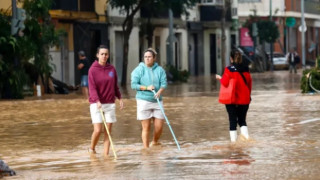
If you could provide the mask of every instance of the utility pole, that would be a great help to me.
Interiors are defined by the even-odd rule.
[[[271,65],[270,70],[273,71],[274,70],[273,61],[273,42],[270,42],[270,55]],[[270,0],[270,21],[272,21],[272,0]]]
[[[16,33],[18,32],[15,32],[20,30],[16,27],[18,24],[17,11],[16,0],[12,0],[12,14],[11,29],[11,35],[15,36],[17,37]],[[16,55],[15,57],[14,55],[14,63],[16,67],[20,64],[19,60]]]
[[[174,39],[173,35],[174,37],[173,30],[173,13],[171,7],[169,10],[169,35],[167,39],[167,64],[169,65],[173,65],[173,47]]]
[[[12,14],[11,29],[11,34],[14,35],[15,33],[15,27],[17,23],[17,11],[16,0],[12,0]]]
[[[305,28],[306,23],[305,25],[304,9],[304,0],[301,0],[301,29],[302,41],[301,39],[302,47],[302,68],[305,69],[305,59],[306,61],[305,56],[305,32],[306,26]]]

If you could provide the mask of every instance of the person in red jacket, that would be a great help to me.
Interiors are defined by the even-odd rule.
[[[123,103],[117,82],[117,73],[115,68],[110,64],[107,61],[109,57],[109,50],[105,45],[100,45],[97,50],[97,56],[98,60],[93,63],[89,70],[88,76],[89,84],[89,93],[90,111],[93,127],[94,128],[91,139],[91,145],[89,149],[89,153],[96,153],[95,147],[99,139],[101,133],[103,129],[103,121],[100,113],[100,109],[102,109],[106,120],[109,131],[111,134],[112,123],[116,123],[115,108],[115,101],[118,97],[121,110],[123,107]],[[110,144],[107,132],[105,129],[104,134],[104,155],[108,156]]]
[[[229,118],[229,122],[230,136],[231,142],[235,142],[237,139],[237,124],[239,124],[240,128],[241,135],[248,139],[249,139],[248,128],[247,129],[246,117],[249,106],[251,99],[252,79],[249,70],[248,66],[243,63],[242,58],[241,52],[235,49],[231,51],[230,56],[231,65],[226,67],[222,76],[216,74],[216,79],[220,81],[221,85],[227,87],[229,83],[230,79],[235,79],[235,85],[234,96],[230,104],[225,104],[228,114]]]

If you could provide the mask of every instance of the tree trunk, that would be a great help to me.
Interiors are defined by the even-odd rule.
[[[124,87],[126,86],[127,78],[127,72],[128,58],[129,42],[129,37],[126,33],[126,31],[124,37],[123,54],[123,60],[122,71],[121,86]]]
[[[153,32],[155,28],[154,27],[152,23],[151,22],[150,18],[148,18],[147,25],[147,29],[146,27],[147,31],[147,35],[148,47],[152,47],[153,41]]]
[[[221,66],[222,64],[222,71],[226,65],[225,52],[226,54],[226,35],[225,30],[226,26],[225,28],[226,14],[227,10],[228,2],[225,1],[223,7],[222,13],[221,26],[222,35],[221,44],[221,62],[222,60]]]
[[[141,6],[144,2],[144,0],[141,0],[137,6],[131,12],[131,9],[127,9],[127,15],[122,25],[122,27],[124,35],[123,54],[123,60],[121,84],[122,87],[126,87],[127,79],[127,69],[128,61],[129,43],[129,39],[131,32],[133,28],[133,22],[135,14],[137,13]]]

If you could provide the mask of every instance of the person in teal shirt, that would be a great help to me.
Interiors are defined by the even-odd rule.
[[[152,141],[150,145],[157,145],[160,143],[158,141],[162,133],[163,125],[164,121],[164,117],[157,102],[156,98],[159,98],[161,104],[163,104],[162,99],[162,94],[167,86],[167,82],[166,73],[164,69],[155,62],[157,53],[152,48],[148,48],[144,53],[144,62],[142,62],[135,68],[131,74],[131,88],[137,91],[136,95],[137,107],[137,120],[141,120],[142,130],[142,139],[144,148],[149,148],[149,134],[151,126],[151,122],[153,121],[154,127],[154,132]],[[151,91],[155,90],[155,94]]]

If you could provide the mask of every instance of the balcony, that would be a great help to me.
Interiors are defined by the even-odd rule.
[[[202,0],[200,1],[201,5],[210,5],[219,6],[223,6],[224,4],[224,0]]]
[[[224,0],[201,0],[201,2],[198,7],[199,12],[200,16],[200,21],[221,21],[224,4]],[[226,17],[226,21],[230,21],[231,23],[231,7],[227,8]]]
[[[76,11],[91,12],[95,12],[95,1],[89,0],[53,0],[53,4],[52,9],[55,10]]]

